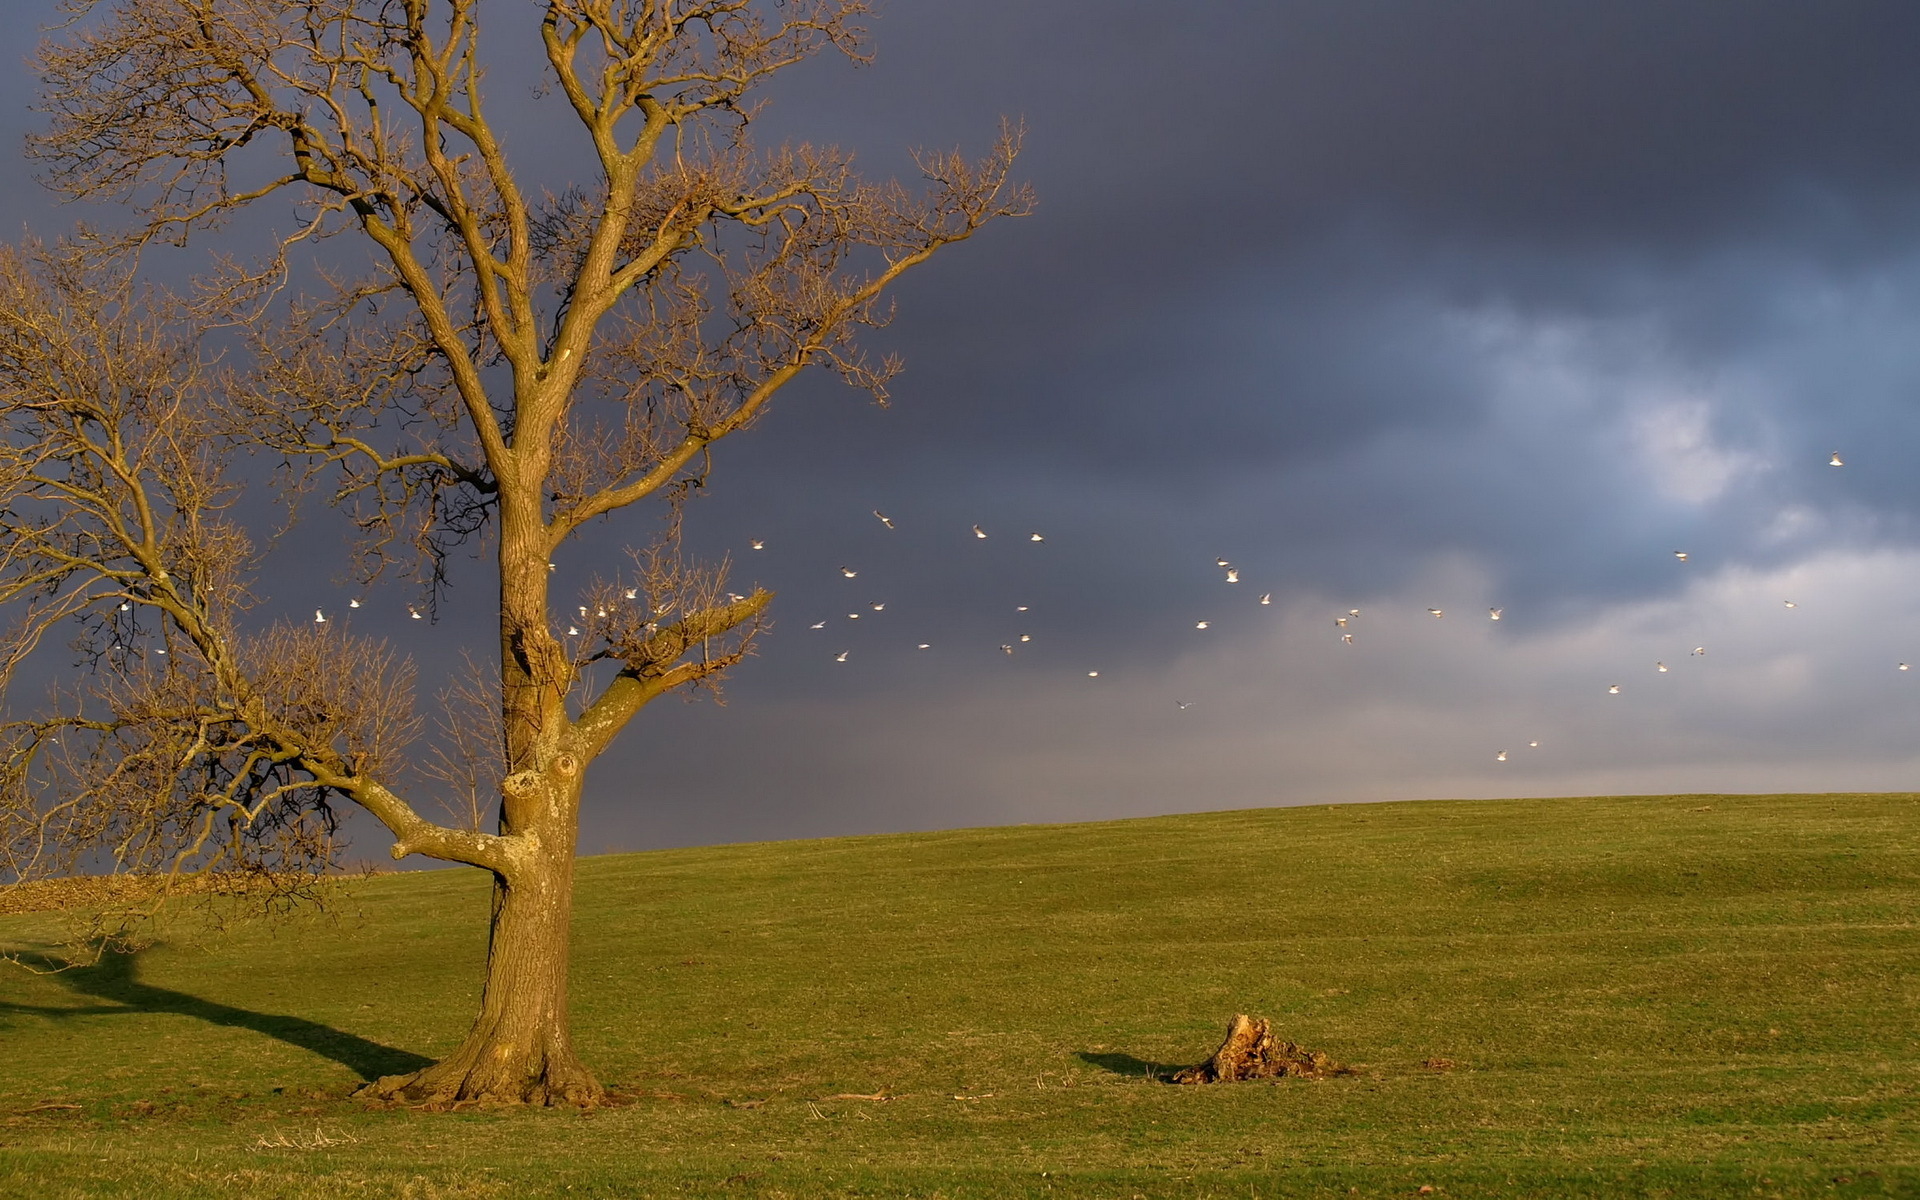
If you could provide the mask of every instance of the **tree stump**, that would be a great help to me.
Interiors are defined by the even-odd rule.
[[[1270,1020],[1237,1014],[1231,1019],[1224,1042],[1208,1062],[1180,1070],[1170,1077],[1172,1083],[1189,1084],[1290,1077],[1316,1079],[1352,1072],[1322,1052],[1307,1050],[1290,1041],[1278,1041],[1273,1037]]]

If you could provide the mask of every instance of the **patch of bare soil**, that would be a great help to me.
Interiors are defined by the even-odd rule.
[[[1336,1062],[1323,1052],[1308,1050],[1291,1041],[1275,1039],[1269,1019],[1237,1014],[1232,1018],[1222,1045],[1208,1061],[1173,1073],[1168,1079],[1176,1084],[1196,1084],[1258,1079],[1297,1078],[1318,1079],[1354,1073],[1352,1069]]]

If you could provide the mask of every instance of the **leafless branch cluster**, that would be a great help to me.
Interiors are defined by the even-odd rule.
[[[273,627],[250,635],[238,627],[255,552],[230,511],[239,487],[227,469],[234,444],[207,392],[215,373],[164,294],[130,294],[125,271],[45,250],[0,248],[0,521],[8,535],[0,554],[0,601],[19,613],[0,645],[7,685],[58,628],[71,627],[84,672],[56,691],[46,716],[0,722],[0,884],[91,868],[138,872],[310,870],[332,861],[336,789],[312,768],[349,778],[392,768],[414,732],[409,670],[378,645],[314,628]]]
[[[462,669],[437,695],[437,736],[420,765],[421,772],[441,788],[440,806],[458,828],[483,832],[496,802],[499,782],[506,774],[496,669],[467,653]]]
[[[231,377],[224,397],[236,423],[247,426],[254,449],[280,455],[286,502],[297,511],[306,495],[318,489],[351,520],[360,537],[355,573],[367,583],[389,571],[426,580],[435,596],[448,555],[485,530],[497,487],[465,430],[443,357],[418,321],[386,315],[384,307],[399,302],[390,279],[336,283],[334,293],[317,300],[297,300],[283,320],[254,319],[240,326],[253,367],[244,377]],[[248,293],[243,285],[221,297],[228,306]]]

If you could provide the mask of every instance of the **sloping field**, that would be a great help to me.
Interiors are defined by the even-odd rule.
[[[577,1039],[606,1082],[638,1101],[589,1113],[369,1111],[344,1097],[363,1078],[400,1070],[453,1047],[475,1005],[488,896],[478,872],[427,872],[362,881],[330,914],[239,928],[50,977],[0,971],[0,1195],[40,1197],[1003,1196],[1093,1197],[1448,1196],[1920,1196],[1920,800],[1913,795],[1611,798],[1341,806],[655,852],[583,861],[574,978]],[[1271,1016],[1280,1035],[1362,1067],[1351,1077],[1185,1088],[1156,1081],[1156,1068],[1204,1059],[1235,1011]],[[53,936],[48,915],[0,919],[0,943],[28,951]]]

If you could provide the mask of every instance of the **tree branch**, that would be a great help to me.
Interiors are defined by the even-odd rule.
[[[584,759],[591,762],[647,703],[666,692],[724,670],[738,662],[745,648],[690,662],[678,662],[686,653],[743,625],[758,622],[774,594],[758,588],[752,594],[722,605],[695,612],[627,648],[609,651],[609,656],[620,658],[626,665],[572,725],[570,739]]]

